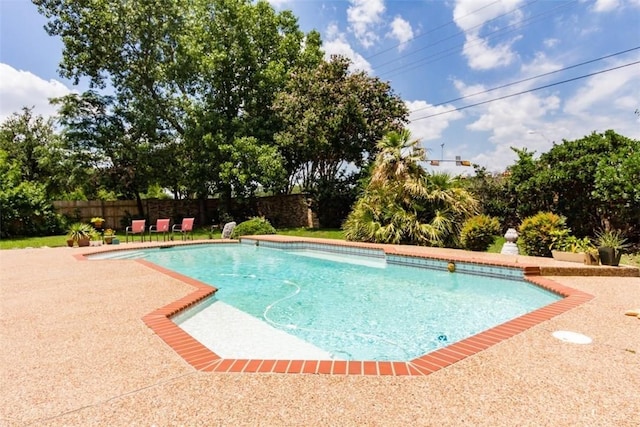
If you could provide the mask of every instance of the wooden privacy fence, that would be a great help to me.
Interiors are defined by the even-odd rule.
[[[313,228],[318,226],[317,216],[310,210],[306,194],[296,194],[232,200],[229,213],[234,221],[240,222],[254,216],[262,216],[269,220],[275,228],[299,227],[308,227]],[[221,202],[217,199],[195,200],[151,199],[144,199],[142,203],[145,218],[153,225],[158,218],[170,218],[172,223],[179,223],[183,217],[196,217],[196,227],[209,227],[214,224],[221,224],[218,208]],[[105,227],[122,230],[126,226],[130,224],[131,219],[139,218],[136,200],[119,200],[117,201],[55,201],[54,206],[59,213],[84,222],[88,222],[94,217],[100,217],[105,219]]]

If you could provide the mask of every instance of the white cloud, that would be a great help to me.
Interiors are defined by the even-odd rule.
[[[407,108],[412,112],[409,116],[409,123],[407,126],[411,132],[413,137],[418,139],[427,141],[432,140],[436,140],[442,137],[442,132],[448,128],[450,123],[463,117],[462,112],[454,112],[421,120],[415,120],[425,116],[436,114],[453,109],[454,107],[450,105],[446,105],[434,106],[423,100],[418,100],[414,101],[405,101]]]
[[[595,5],[594,3],[593,10],[596,12],[606,12],[614,10],[619,7],[620,7],[620,1],[618,0],[596,0]]]
[[[632,66],[593,76],[571,97],[567,99],[564,110],[569,114],[578,115],[594,108],[601,111],[604,109],[612,113],[612,105],[619,97],[633,97],[640,100],[640,65]],[[609,68],[619,64],[610,64]]]
[[[552,48],[559,44],[560,40],[555,38],[544,39],[543,44],[548,48]]]
[[[481,105],[468,110],[469,115],[476,119],[465,126],[472,136],[468,140],[479,141],[478,145],[470,145],[460,152],[472,153],[470,161],[487,167],[492,171],[502,171],[515,160],[516,155],[509,147],[526,148],[541,153],[551,148],[552,142],[567,134],[552,124],[554,116],[560,109],[561,99],[556,94],[544,95],[533,93],[528,93]],[[521,85],[481,94],[467,100],[468,104],[486,101],[525,89],[533,83],[528,82]],[[462,96],[483,92],[486,88],[481,85],[467,85],[460,81],[454,81],[455,86]],[[528,133],[535,129],[535,134]]]
[[[563,64],[555,62],[546,56],[545,52],[536,52],[534,59],[529,63],[523,63],[521,67],[521,71],[524,77],[531,77],[554,71],[563,68]],[[539,85],[539,80],[534,84]],[[533,85],[530,82],[529,85]]]
[[[552,95],[545,97],[541,97],[531,93],[527,93],[515,97],[493,102],[485,105],[484,110],[476,121],[467,126],[469,130],[493,131],[494,135],[498,137],[502,136],[515,137],[521,134],[522,127],[529,129],[532,123],[558,109],[560,105],[560,100],[556,95]],[[494,94],[492,97],[499,96]]]
[[[510,12],[507,17],[500,20],[509,21],[501,26],[518,23],[523,17],[522,12],[516,9],[523,4],[524,0],[505,0],[491,4],[487,7],[479,7],[477,0],[456,0],[453,15],[456,25],[466,33],[466,39],[463,52],[468,61],[470,67],[474,69],[485,70],[511,64],[516,56],[512,50],[512,46],[519,36],[495,46],[491,46],[488,40],[481,38],[481,32],[488,22],[506,13]],[[497,25],[494,20],[490,25]]]
[[[391,30],[389,36],[395,39],[400,43],[398,50],[401,51],[405,49],[407,45],[406,43],[414,37],[413,30],[410,23],[398,15],[391,23]]]
[[[323,44],[323,48],[325,52],[325,58],[327,59],[332,55],[342,55],[352,60],[352,71],[358,70],[372,73],[372,68],[370,64],[363,56],[356,52],[346,40],[345,34],[340,32],[336,24],[330,24],[325,33],[326,40]]]
[[[24,107],[35,107],[33,112],[47,117],[55,114],[56,108],[50,105],[48,99],[54,97],[64,96],[72,91],[62,83],[56,80],[44,80],[28,71],[18,70],[7,64],[0,63],[0,121],[3,121],[13,113],[18,112]]]
[[[469,31],[478,34],[485,23],[506,13],[513,11],[524,4],[524,0],[504,0],[497,2],[490,3],[486,8],[476,0],[456,0],[453,13],[453,19],[458,27],[466,32]],[[510,14],[512,22],[517,22],[522,16],[521,12],[517,11]]]
[[[546,94],[536,92],[524,94],[469,109],[468,114],[477,118],[466,126],[468,131],[479,136],[469,138],[476,141],[487,140],[490,145],[473,146],[463,152],[477,152],[470,158],[472,162],[487,166],[490,170],[501,171],[515,160],[516,156],[509,147],[526,148],[539,154],[549,151],[554,142],[559,143],[564,139],[569,140],[579,139],[595,131],[601,132],[610,129],[631,138],[640,138],[640,127],[633,111],[640,106],[637,101],[640,97],[640,74],[637,65],[592,77],[576,89],[572,87],[558,87],[554,93]],[[539,82],[527,82],[520,86],[507,88],[476,96],[469,103],[487,100],[538,85]],[[557,68],[551,61],[540,53],[532,63],[522,67],[525,75],[542,71],[550,67]],[[484,87],[478,85],[468,86],[459,80],[453,83],[462,96],[483,91]],[[562,91],[572,91],[566,96]]]
[[[382,16],[385,10],[384,0],[350,0],[351,5],[347,8],[347,20],[349,24],[349,28],[363,47],[368,48],[372,46],[379,38],[374,29],[382,23]]]
[[[282,7],[286,4],[291,2],[291,0],[268,0],[268,1],[274,8],[278,9]]]
[[[492,47],[486,40],[473,35],[468,35],[463,49],[463,53],[467,58],[469,66],[473,69],[480,70],[487,70],[511,64],[516,57],[515,53],[510,49],[515,39]]]

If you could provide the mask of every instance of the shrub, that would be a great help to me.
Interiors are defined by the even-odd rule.
[[[5,189],[0,188],[0,237],[21,236],[35,236],[52,235],[60,232],[63,228],[62,217],[56,213],[54,208],[46,193],[45,186],[36,182],[24,181],[15,186],[9,186]]]
[[[500,231],[500,224],[497,218],[492,217],[485,215],[477,215],[466,220],[461,231],[460,238],[462,247],[468,250],[477,251],[486,251],[493,242],[496,236]]]
[[[276,232],[275,228],[271,225],[269,221],[263,217],[255,217],[248,220],[237,225],[231,235],[231,238],[234,239],[244,235],[252,235],[271,234],[275,234]]]
[[[558,236],[558,233],[563,234],[568,233],[568,229],[566,225],[566,221],[564,217],[550,212],[539,212],[538,214],[525,218],[522,222],[519,229],[519,244],[527,255],[536,256],[551,257],[551,248],[554,242],[554,236]]]
[[[570,229],[569,228],[557,230],[551,232],[551,240],[550,249],[558,251],[577,253],[582,252],[592,252],[595,248],[590,238],[588,237],[579,238],[570,234]]]

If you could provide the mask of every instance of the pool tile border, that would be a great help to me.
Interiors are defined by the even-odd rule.
[[[414,258],[466,263],[482,266],[489,266],[520,270],[524,280],[564,297],[560,300],[467,338],[431,352],[407,362],[391,361],[290,360],[232,359],[223,359],[184,331],[172,321],[171,317],[215,293],[217,289],[199,281],[159,266],[142,259],[135,260],[144,266],[193,286],[197,290],[144,316],[142,320],[154,333],[195,369],[205,372],[230,373],[326,374],[330,375],[421,376],[428,375],[463,360],[552,318],[594,299],[592,295],[567,287],[540,275],[540,268],[536,266],[484,261],[471,258],[400,254],[392,249],[383,248],[388,257],[395,254]],[[380,250],[380,246],[361,244],[354,249]],[[348,247],[350,242],[339,242],[336,246]],[[76,255],[76,259],[86,259],[85,255]],[[326,242],[312,244],[325,247]],[[297,241],[293,243],[308,243]]]

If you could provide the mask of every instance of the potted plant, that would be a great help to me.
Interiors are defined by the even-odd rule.
[[[115,236],[115,231],[112,229],[110,228],[105,230],[103,235],[104,241],[107,244],[112,244],[114,236]]]
[[[550,236],[552,242],[550,246],[553,258],[561,261],[578,262],[591,265],[598,264],[597,255],[597,251],[590,238],[586,237],[582,238],[578,238],[569,234],[569,230],[565,229],[551,232]]]
[[[90,246],[100,246],[102,243],[102,235],[97,230],[93,229],[92,229],[89,235],[89,237],[90,243],[89,241]]]
[[[101,217],[93,217],[92,219],[91,217],[90,223],[93,224],[93,225],[95,229],[101,229],[105,221],[105,219]]]
[[[88,246],[89,244],[91,234],[94,230],[91,226],[85,223],[78,222],[70,225],[67,231],[67,236],[68,238],[67,242],[69,246],[73,246],[75,242],[80,246]]]
[[[624,250],[630,247],[630,245],[620,230],[605,230],[596,233],[596,243],[598,247],[598,251],[602,265],[617,266],[619,265],[620,258]]]

